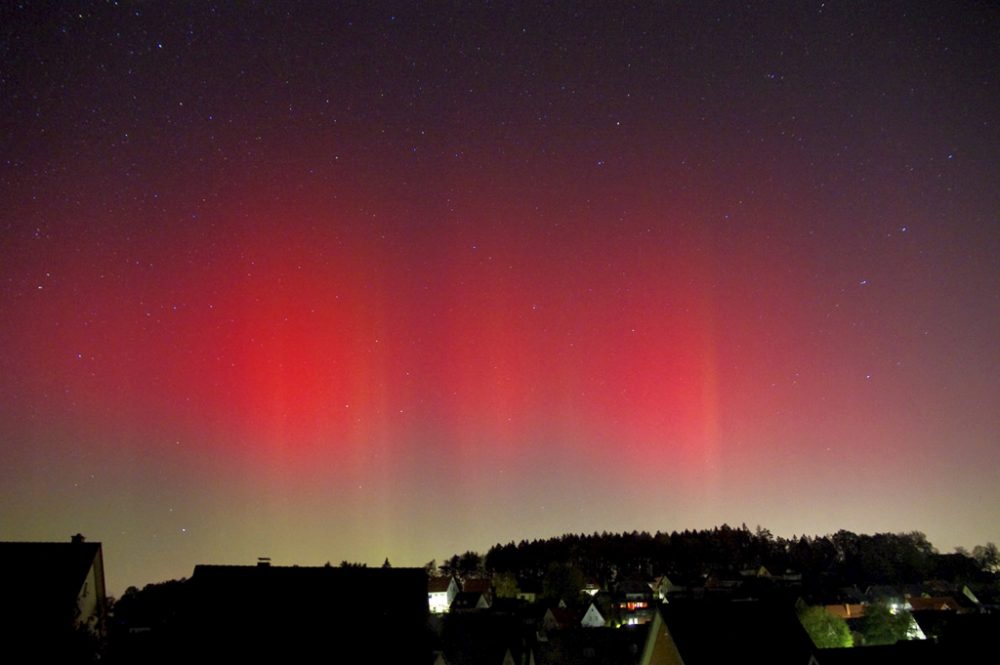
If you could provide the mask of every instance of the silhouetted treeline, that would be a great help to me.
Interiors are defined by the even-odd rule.
[[[564,562],[576,566],[588,577],[602,583],[635,576],[647,577],[669,574],[693,578],[715,572],[754,569],[764,566],[775,576],[792,570],[805,578],[824,576],[846,585],[905,584],[931,579],[958,581],[980,581],[996,564],[996,546],[976,547],[976,557],[965,553],[939,554],[922,532],[858,534],[843,530],[828,536],[790,538],[775,537],[769,530],[759,527],[752,531],[744,525],[737,528],[724,525],[709,530],[658,532],[571,534],[555,538],[494,545],[485,555],[484,568],[492,573],[509,572],[521,579],[542,579],[550,562]],[[469,561],[469,553],[459,558]],[[440,568],[449,573],[447,564]]]

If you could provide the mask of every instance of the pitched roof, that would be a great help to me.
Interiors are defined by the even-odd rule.
[[[539,643],[536,647],[539,663],[550,665],[577,665],[583,663],[587,665],[634,665],[640,662],[648,632],[647,626],[634,626],[625,628],[586,628],[578,627],[550,634],[548,642]]]
[[[517,663],[522,662],[522,655],[526,655],[529,647],[529,633],[522,622],[515,616],[489,613],[448,614],[443,623],[442,636],[442,645],[444,660],[450,665],[501,665],[508,649]]]
[[[961,607],[954,598],[946,597],[911,597],[906,599],[913,611],[947,610],[956,611],[961,609]]]
[[[660,612],[656,611],[649,627],[646,641],[644,646],[640,665],[684,665],[673,638],[667,630]]]
[[[467,592],[472,592],[487,593],[491,591],[492,586],[492,582],[490,579],[482,578],[467,578],[462,585],[462,591]]]
[[[9,598],[17,598],[17,606],[19,614],[29,610],[47,615],[69,613],[67,618],[72,618],[72,612],[87,576],[96,559],[101,558],[101,544],[97,542],[0,542],[0,566],[9,573],[4,581],[4,595]],[[103,562],[99,560],[101,571],[100,583],[103,583]],[[95,591],[103,593],[103,588]]]
[[[584,613],[579,622],[580,625],[593,626],[602,625],[608,620],[594,602],[591,602]]]
[[[803,665],[809,661],[816,648],[796,617],[793,606],[780,604],[752,601],[748,602],[709,602],[671,603],[660,608],[666,628],[673,640],[685,665],[713,665],[717,663],[752,662],[765,662],[777,665]]]
[[[428,592],[446,592],[449,588],[453,578],[449,577],[432,577],[428,579]]]
[[[81,649],[87,650],[75,635],[75,628],[86,620],[88,627],[100,629],[100,625],[89,623],[93,616],[81,616],[80,611],[97,610],[97,619],[103,613],[105,598],[101,544],[96,542],[88,543],[78,542],[0,542],[0,563],[5,573],[3,591],[5,600],[0,605],[0,633],[4,638],[6,652],[15,654],[14,661],[23,650],[29,649],[38,662],[74,662],[82,656]],[[78,605],[92,568],[97,570],[93,585],[86,587],[87,605]],[[90,605],[95,599],[96,606]]]
[[[567,608],[557,607],[551,607],[546,610],[546,613],[551,613],[552,617],[556,624],[557,629],[565,629],[578,626],[583,615],[581,612],[574,611]]]
[[[860,603],[844,603],[840,604],[833,604],[825,605],[826,611],[835,616],[844,620],[851,619],[858,619],[863,617],[865,612],[865,605]]]
[[[475,609],[479,605],[480,600],[484,598],[485,594],[481,592],[473,591],[463,591],[458,593],[452,603],[451,608],[453,610]]]

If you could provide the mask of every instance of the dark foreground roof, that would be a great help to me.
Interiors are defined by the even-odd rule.
[[[423,662],[430,651],[428,636],[427,576],[423,568],[360,568],[197,565],[190,581],[190,606],[180,639],[205,656],[231,659],[243,657],[280,662],[313,661],[318,654],[336,663],[350,653],[368,653],[375,662]]]
[[[19,617],[34,612],[45,617],[72,621],[77,599],[92,565],[101,552],[101,544],[94,542],[0,542],[0,564],[5,572],[4,595],[7,599],[1,612],[4,617],[15,608]]]
[[[782,603],[754,602],[711,602],[673,603],[661,607],[663,620],[676,645],[685,665],[714,665],[718,663],[761,662],[776,665],[806,665],[817,651],[796,616],[793,607]]]
[[[574,665],[581,663],[588,665],[635,665],[640,662],[647,637],[649,624],[619,628],[586,628],[578,627],[549,634],[546,642],[542,642],[537,645],[537,662],[547,665]]]
[[[445,661],[449,665],[501,665],[508,650],[516,663],[521,663],[528,652],[533,634],[514,614],[482,613],[449,613],[443,617],[442,641]]]
[[[100,543],[81,541],[75,542],[0,542],[0,566],[4,570],[3,601],[0,605],[0,641],[10,662],[18,662],[23,657],[26,662],[60,661],[68,662],[91,649],[89,638],[77,628],[79,616],[77,602],[92,566],[98,565],[97,589],[88,589],[88,594],[97,594],[98,611],[104,601],[103,563]]]

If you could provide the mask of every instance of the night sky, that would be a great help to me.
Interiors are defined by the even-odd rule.
[[[942,552],[1000,539],[1000,8],[989,2],[699,2],[687,3],[244,2],[4,3],[0,16],[0,540],[66,540],[77,531],[103,543],[110,591],[190,574],[196,563],[336,564],[345,560],[413,565],[501,542],[568,533],[764,525],[779,535],[922,530]]]

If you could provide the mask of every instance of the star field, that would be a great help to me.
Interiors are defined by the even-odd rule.
[[[499,542],[564,533],[763,524],[779,534],[921,530],[942,550],[999,540],[1000,324],[1000,73],[999,12],[986,4],[782,2],[751,6],[722,2],[539,6],[535,3],[23,3],[0,11],[0,538],[57,540],[79,531],[104,543],[110,589],[190,574],[195,563],[368,561],[410,565]]]

